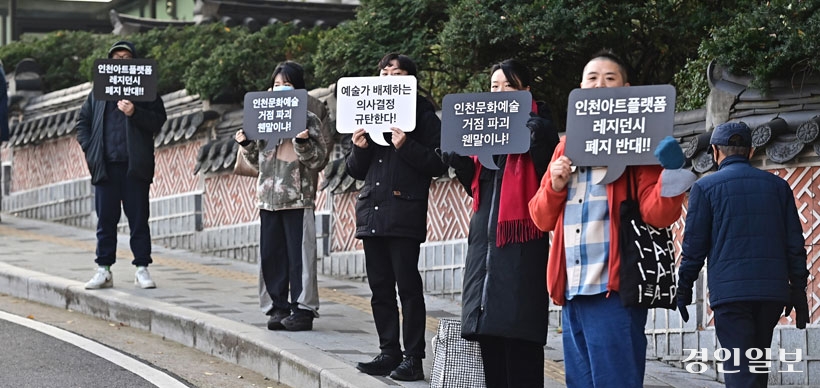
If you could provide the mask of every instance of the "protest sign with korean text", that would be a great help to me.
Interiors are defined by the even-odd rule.
[[[510,92],[499,92],[448,94],[443,98],[442,109],[441,149],[445,152],[454,152],[463,156],[476,155],[483,166],[492,169],[498,169],[492,158],[492,155],[525,153],[530,149],[530,132],[526,125],[532,108],[532,97],[529,91],[512,91]]]
[[[671,85],[651,85],[610,88],[575,89],[570,93],[568,107],[565,155],[577,166],[607,166],[607,173],[598,184],[608,184],[620,177],[628,165],[655,165],[660,164],[653,153],[660,140],[673,134],[675,99],[676,95],[675,90]]]
[[[308,97],[307,91],[303,89],[298,90],[250,92],[245,94],[243,112],[243,130],[247,138],[253,140],[267,140],[265,150],[270,150],[277,144],[279,140],[293,138],[299,133],[306,130]]]
[[[93,94],[95,99],[105,101],[116,101],[125,99],[131,101],[152,101],[156,99],[159,74],[157,62],[151,59],[96,59],[93,66]]]
[[[414,131],[416,123],[416,111],[417,81],[414,76],[390,76],[380,77],[373,77],[344,77],[339,79],[336,86],[337,90],[337,107],[336,128],[339,133],[352,133],[359,129],[365,129],[373,141],[383,146],[389,145],[384,138],[383,133],[390,133],[393,126],[405,132]]]

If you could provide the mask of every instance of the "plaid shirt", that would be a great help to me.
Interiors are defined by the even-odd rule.
[[[576,167],[576,172],[572,174],[568,186],[567,200],[564,212],[564,240],[566,255],[567,280],[566,299],[571,299],[576,295],[594,295],[606,292],[608,284],[608,256],[610,240],[609,215],[606,186],[594,184],[602,179],[606,172],[605,168]]]

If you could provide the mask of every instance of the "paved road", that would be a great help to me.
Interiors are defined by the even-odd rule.
[[[68,309],[148,331],[154,334],[213,355],[260,373],[275,381],[294,387],[342,387],[371,388],[382,387],[429,388],[430,381],[402,382],[383,377],[371,377],[358,372],[354,367],[356,362],[369,360],[378,353],[378,343],[369,303],[370,292],[366,284],[358,281],[320,276],[321,317],[314,322],[314,330],[309,332],[276,332],[265,330],[266,316],[259,310],[257,289],[258,269],[256,265],[172,248],[154,246],[151,272],[158,285],[157,289],[145,290],[133,287],[133,274],[127,236],[119,236],[118,265],[113,266],[115,288],[102,290],[83,290],[82,285],[93,273],[94,232],[56,224],[4,215],[0,230],[0,293]],[[710,376],[690,374],[683,370],[657,361],[648,361],[644,387],[714,388],[723,386]],[[427,356],[424,361],[425,376],[429,379],[433,356],[430,344],[440,318],[459,318],[461,307],[457,300],[427,295]],[[564,387],[561,337],[556,327],[550,327],[545,354],[545,388]]]
[[[55,327],[0,311],[0,343],[4,344],[0,355],[0,387],[30,387],[34,388],[65,387],[151,388],[155,387],[168,388],[183,388],[191,386],[180,382],[175,378],[146,364],[100,344]]]

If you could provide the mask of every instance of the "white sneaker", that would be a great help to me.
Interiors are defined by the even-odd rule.
[[[113,287],[113,275],[109,270],[101,266],[97,268],[97,270],[92,279],[88,281],[85,285],[85,289],[92,289],[109,288]]]
[[[147,267],[143,266],[138,266],[135,275],[135,279],[134,284],[144,289],[156,288],[156,284],[152,279],[149,272],[148,273]]]

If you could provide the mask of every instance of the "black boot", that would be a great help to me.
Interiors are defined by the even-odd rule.
[[[314,317],[313,312],[309,310],[295,309],[293,313],[289,316],[283,319],[281,323],[287,331],[307,331],[312,330],[312,324]]]
[[[379,354],[371,362],[359,362],[356,367],[360,371],[369,375],[385,376],[391,373],[401,362],[401,356],[397,356],[386,354]]]
[[[268,330],[283,330],[286,328],[282,325],[281,321],[286,318],[290,315],[290,310],[286,309],[274,309],[267,323]]]
[[[390,373],[390,377],[395,380],[406,381],[412,381],[423,380],[424,376],[422,362],[419,357],[411,356],[406,356],[397,368]]]

